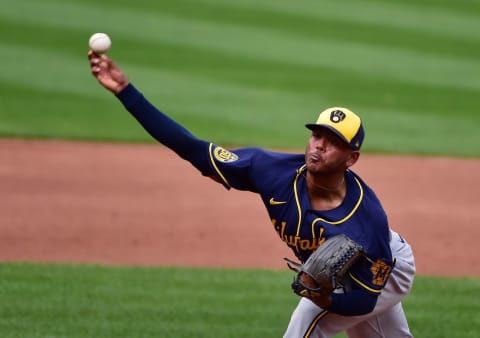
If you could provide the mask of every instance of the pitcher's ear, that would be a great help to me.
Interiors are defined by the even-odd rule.
[[[360,152],[358,151],[352,151],[350,154],[350,156],[347,161],[346,165],[349,167],[353,166],[358,160],[360,156]]]

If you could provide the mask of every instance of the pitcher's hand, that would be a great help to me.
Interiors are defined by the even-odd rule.
[[[113,93],[117,94],[125,88],[129,83],[128,79],[120,68],[110,58],[105,55],[100,56],[96,54],[90,50],[88,53],[88,57],[90,61],[91,71],[94,77],[98,80],[100,84]]]

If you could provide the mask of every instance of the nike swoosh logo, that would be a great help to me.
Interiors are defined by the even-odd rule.
[[[278,205],[285,204],[288,202],[284,201],[275,201],[273,197],[269,200],[269,204],[272,205]]]

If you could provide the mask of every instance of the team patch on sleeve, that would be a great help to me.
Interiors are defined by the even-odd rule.
[[[371,267],[371,271],[373,276],[372,283],[377,286],[383,287],[387,281],[391,271],[392,270],[390,266],[383,261],[381,260],[377,260]]]
[[[214,150],[214,156],[217,161],[224,162],[233,162],[237,160],[238,160],[238,156],[235,154],[221,147],[216,147]]]
[[[209,150],[210,156],[210,160],[213,168],[216,173],[214,176],[216,180],[224,185],[228,190],[233,186],[229,183],[227,179],[221,171],[217,164],[224,163],[228,163],[237,161],[240,158],[235,154],[221,147],[217,146],[210,142]]]

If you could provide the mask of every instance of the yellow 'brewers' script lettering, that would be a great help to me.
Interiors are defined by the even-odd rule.
[[[304,251],[313,251],[317,249],[326,239],[322,236],[324,229],[320,227],[320,233],[318,238],[306,239],[302,239],[298,236],[286,234],[285,230],[287,226],[287,222],[283,221],[279,223],[276,219],[271,219],[273,225],[277,233],[283,242],[284,242],[291,248]]]

